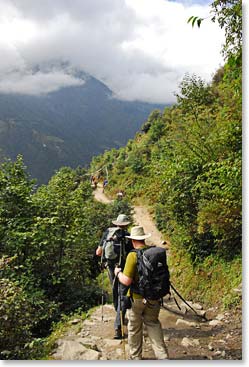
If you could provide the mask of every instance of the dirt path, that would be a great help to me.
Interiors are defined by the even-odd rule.
[[[146,208],[142,206],[135,206],[134,209],[134,219],[137,225],[140,225],[144,227],[145,233],[151,233],[151,237],[146,241],[149,244],[161,245],[163,241],[162,235],[161,234],[155,225],[153,220],[147,208]]]
[[[134,206],[134,221],[135,225],[139,225],[143,226],[146,233],[151,233],[151,237],[146,241],[149,244],[161,245],[163,241],[163,239],[161,233],[160,233],[155,225],[153,220],[147,208],[146,208],[142,206]],[[97,188],[94,192],[95,199],[103,203],[109,203],[113,200],[111,200],[106,196],[101,187],[97,187]]]
[[[237,310],[221,313],[215,307],[204,311],[201,304],[191,303],[198,313],[206,316],[206,321],[197,319],[193,315],[178,298],[181,308],[180,312],[172,298],[169,300],[165,300],[165,305],[171,309],[171,313],[163,308],[160,313],[160,319],[162,326],[165,340],[169,353],[170,360],[242,360],[242,317],[241,310]],[[89,318],[84,321],[79,319],[72,320],[64,337],[57,341],[57,346],[51,358],[58,360],[124,360],[128,358],[129,351],[127,339],[127,329],[125,325],[125,340],[113,340],[115,311],[112,305],[105,304],[103,307],[99,305]],[[157,229],[147,209],[141,206],[134,207],[134,219],[136,224],[143,225],[146,232],[152,232],[151,242],[157,245],[161,245],[162,239],[161,234]],[[155,357],[145,330],[144,331],[143,354],[143,359],[148,360],[154,360]],[[107,204],[112,201],[102,192],[102,188],[98,188],[94,192],[95,199]]]
[[[102,187],[98,186],[93,192],[94,196],[96,200],[106,204],[110,203],[113,200],[111,200],[107,197],[103,191]]]

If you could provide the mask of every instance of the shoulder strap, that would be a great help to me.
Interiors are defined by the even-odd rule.
[[[132,248],[131,252],[135,252],[137,255],[137,265],[138,277],[139,277],[143,274],[140,274],[139,268],[141,263],[143,254],[144,252],[147,248],[137,249]],[[134,292],[135,293],[141,294],[140,290],[139,289],[139,284],[134,284],[136,283],[132,282],[130,288],[131,298]]]
[[[109,227],[107,231],[108,231],[107,234],[107,238],[105,239],[111,239],[112,236],[115,236],[113,235],[121,229],[117,227]]]

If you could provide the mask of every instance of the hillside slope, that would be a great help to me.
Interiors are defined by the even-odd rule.
[[[122,146],[136,133],[151,111],[157,106],[146,103],[122,101],[115,98],[111,90],[104,84],[91,76],[81,73],[76,76],[85,81],[83,85],[63,88],[45,95],[36,96],[15,94],[0,94],[0,160],[5,156],[15,160],[17,154],[22,154],[31,176],[37,178],[39,183],[45,183],[57,169],[63,166],[69,166],[73,168],[87,164],[93,156],[104,152],[104,150]]]
[[[186,296],[191,294],[210,305],[218,298],[223,307],[233,307],[241,302],[231,289],[240,286],[242,279],[241,236],[242,194],[241,190],[242,184],[242,143],[241,134],[242,130],[241,99],[241,66],[239,58],[237,64],[227,63],[210,85],[194,75],[186,77],[182,82],[177,104],[163,111],[153,111],[139,132],[126,146],[119,149],[105,152],[101,157],[94,158],[91,165],[91,172],[97,172],[104,167],[108,167],[109,179],[107,193],[113,197],[118,190],[123,190],[126,197],[136,203],[145,203],[153,213],[158,228],[171,243],[172,260],[175,271],[174,277],[179,281],[181,289]]]

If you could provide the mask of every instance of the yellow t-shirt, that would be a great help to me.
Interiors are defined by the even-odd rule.
[[[137,253],[135,252],[130,252],[127,257],[126,260],[125,266],[123,272],[123,274],[130,278],[132,278],[135,282],[138,280],[137,261]],[[132,296],[135,299],[143,298],[142,296],[134,292],[133,291]],[[130,296],[130,288],[127,293],[127,296]],[[146,247],[147,246],[142,246],[141,249]]]

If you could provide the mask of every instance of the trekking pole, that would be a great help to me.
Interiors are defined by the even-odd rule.
[[[101,303],[101,318],[103,323],[104,321],[104,274],[103,257],[103,250],[102,248],[101,261],[101,269],[102,277],[101,281],[102,285]]]
[[[122,340],[123,348],[124,360],[126,360],[126,352],[125,343],[126,345],[125,340],[124,329],[123,314],[123,313],[121,305],[121,296],[120,283],[117,279],[118,283],[118,286],[119,300],[120,319],[121,325],[121,330]]]
[[[206,320],[207,321],[206,317],[204,316],[199,315],[195,309],[187,302],[175,288],[172,284],[171,282],[170,285],[170,286],[173,290],[184,303],[193,311],[196,315],[197,316],[201,318]]]
[[[101,311],[101,318],[103,323],[104,321],[104,272],[102,268],[101,272],[102,270],[102,289],[101,304],[102,302]]]
[[[124,360],[126,360],[126,354],[125,343],[124,326],[123,313],[121,301],[121,285],[118,279],[117,278],[118,284],[118,290],[119,304],[120,318],[121,328],[122,342],[123,346]],[[124,242],[122,237],[121,242],[120,248],[119,263],[119,267],[121,267],[122,263],[123,250]]]

